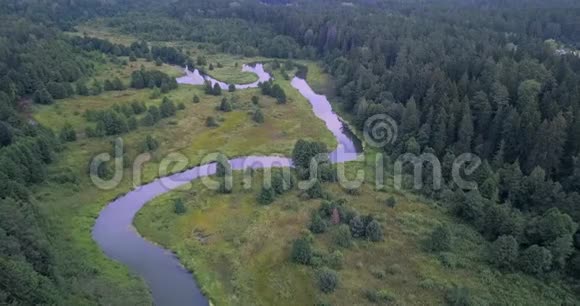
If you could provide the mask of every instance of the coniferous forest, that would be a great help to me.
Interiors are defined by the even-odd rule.
[[[555,281],[573,292],[575,305],[580,299],[580,139],[580,2],[569,0],[546,1],[524,0],[513,1],[479,0],[408,1],[368,0],[346,2],[330,0],[261,1],[247,0],[152,1],[146,0],[80,1],[0,0],[0,305],[120,304],[112,298],[102,298],[125,289],[100,281],[89,282],[105,274],[68,247],[78,241],[60,228],[54,211],[45,205],[46,195],[39,191],[55,184],[81,186],[89,165],[83,164],[82,174],[58,167],[75,141],[109,141],[108,136],[127,134],[140,129],[161,129],[182,117],[182,109],[204,103],[203,99],[216,99],[217,114],[199,113],[203,128],[218,129],[228,125],[219,119],[235,112],[239,104],[236,87],[224,90],[209,84],[183,101],[166,96],[180,93],[175,77],[160,68],[174,66],[197,68],[212,75],[213,64],[171,42],[194,42],[207,54],[225,54],[237,58],[268,58],[283,62],[317,62],[332,80],[325,92],[356,130],[363,131],[367,120],[377,114],[386,114],[398,122],[399,136],[394,144],[380,149],[391,163],[403,153],[432,153],[442,161],[444,181],[441,189],[426,187],[413,192],[422,198],[445,204],[454,222],[468,225],[491,245],[484,256],[498,273],[519,273],[544,281]],[[162,102],[115,105],[78,114],[87,124],[86,129],[48,126],[35,120],[35,113],[66,101],[148,90]],[[351,237],[382,242],[382,226],[369,215],[349,215],[342,202],[330,201],[316,210],[308,227],[311,233],[323,233],[330,225],[347,234],[336,243],[351,245]],[[258,126],[273,120],[260,106],[271,100],[276,107],[288,107],[294,100],[287,87],[267,81],[257,90],[245,121]],[[482,164],[470,177],[478,184],[477,190],[463,190],[454,184],[449,174],[454,158],[468,151],[482,158]],[[129,43],[77,33],[76,27],[96,20],[120,34],[139,38]],[[314,266],[308,240],[301,238],[288,247],[288,258],[299,265]],[[122,66],[137,62],[148,64],[124,76],[98,77],[104,59]],[[446,227],[433,230],[428,249],[434,252],[451,251]],[[316,272],[323,293],[340,290],[335,272],[325,267]],[[327,152],[319,143],[297,142],[294,159],[307,159],[301,152]],[[150,137],[139,139],[139,151],[153,151],[167,143]],[[451,305],[478,305],[459,290],[445,300]],[[379,293],[368,293],[363,303],[377,304],[392,301]],[[260,191],[258,202],[265,206],[278,196],[270,189]],[[306,66],[297,66],[301,73],[308,74]],[[293,63],[285,71],[293,71]]]

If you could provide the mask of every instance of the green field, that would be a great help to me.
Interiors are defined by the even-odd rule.
[[[182,50],[193,59],[195,60],[200,56],[206,59],[206,64],[202,66],[196,66],[196,68],[204,69],[205,73],[214,78],[229,84],[242,84],[253,83],[259,79],[255,74],[247,72],[242,72],[242,64],[254,63],[271,60],[263,57],[247,57],[210,51],[205,48],[200,48],[200,44],[189,42],[152,42],[153,45],[168,46],[176,47]],[[104,26],[99,22],[94,21],[88,24],[82,25],[76,27],[77,32],[69,32],[68,35],[84,35],[97,38],[104,39],[117,44],[129,45],[138,40],[131,36],[120,33]],[[160,70],[171,73],[171,66],[167,70],[165,63]],[[211,62],[213,70],[208,69]],[[145,61],[139,60],[140,63]],[[152,65],[152,63],[147,64]]]
[[[192,270],[203,289],[216,305],[313,305],[317,303],[328,303],[332,305],[371,305],[365,295],[367,291],[387,293],[392,304],[405,305],[433,305],[446,303],[446,295],[456,287],[467,287],[474,305],[486,305],[491,301],[504,305],[556,305],[553,299],[571,295],[556,284],[551,284],[523,274],[503,274],[488,264],[483,255],[490,244],[469,226],[455,223],[438,204],[405,192],[401,193],[390,188],[377,192],[368,179],[358,195],[349,194],[337,184],[325,184],[324,189],[332,199],[347,199],[347,205],[362,214],[371,214],[381,223],[385,233],[384,241],[377,243],[357,239],[355,245],[347,249],[336,246],[332,238],[337,228],[332,226],[326,233],[314,236],[315,253],[328,254],[338,249],[344,256],[343,268],[339,270],[340,284],[335,293],[327,294],[319,293],[314,277],[316,269],[292,263],[289,257],[292,241],[304,235],[310,223],[310,213],[321,205],[321,200],[305,200],[298,190],[282,195],[270,206],[261,206],[256,200],[261,184],[261,175],[255,175],[251,191],[242,187],[241,173],[234,173],[234,193],[225,195],[209,190],[199,182],[194,182],[191,188],[175,191],[157,198],[143,208],[136,218],[135,224],[140,233],[151,240],[173,250],[187,267]],[[441,224],[451,226],[453,234],[453,252],[438,254],[431,253],[425,250],[426,239],[434,228]],[[186,204],[187,214],[176,215],[173,203],[179,197]],[[392,195],[397,201],[395,208],[388,207],[385,202]],[[347,166],[350,171],[364,167],[361,163],[351,163]]]
[[[88,138],[83,134],[88,124],[84,116],[85,111],[107,109],[116,104],[120,105],[140,100],[149,105],[159,105],[161,98],[150,99],[152,91],[148,89],[140,90],[128,89],[123,91],[105,92],[97,96],[77,97],[60,100],[52,105],[35,107],[33,115],[35,120],[58,132],[66,123],[70,123],[77,132],[77,141],[65,144],[56,162],[49,167],[49,175],[57,177],[66,172],[77,178],[77,182],[66,182],[58,183],[52,180],[35,188],[35,196],[40,208],[48,217],[54,236],[63,238],[53,243],[62,254],[59,270],[75,272],[76,283],[80,290],[93,292],[102,297],[101,304],[147,304],[150,298],[142,281],[129,273],[126,267],[107,258],[91,238],[91,229],[101,209],[110,201],[133,188],[132,173],[127,169],[120,185],[111,190],[101,190],[93,186],[87,174],[88,165],[94,155],[112,150],[111,141],[116,137]],[[143,182],[150,181],[159,175],[158,162],[170,152],[178,152],[187,157],[189,166],[197,165],[206,154],[219,151],[231,157],[236,156],[278,154],[289,155],[297,138],[308,138],[325,142],[330,147],[335,147],[336,141],[330,132],[326,130],[323,122],[314,116],[309,103],[281,77],[276,77],[288,96],[288,103],[280,105],[272,98],[261,95],[257,88],[229,93],[225,92],[220,97],[205,95],[201,86],[180,85],[178,89],[170,92],[166,95],[177,104],[184,103],[185,109],[177,112],[176,116],[164,119],[152,127],[140,127],[134,131],[121,135],[130,162],[138,153],[146,136],[151,134],[161,145],[152,155],[152,160],[146,164],[141,178]],[[108,62],[98,67],[95,78],[117,75],[128,84],[130,73],[144,65],[149,69],[159,68],[140,61],[123,65]],[[255,108],[250,99],[255,95],[260,97],[259,105],[265,115],[265,122],[261,124],[254,123],[250,117]],[[216,109],[223,96],[230,98],[237,96],[233,112],[224,113]],[[208,115],[216,118],[220,126],[212,128],[205,126]],[[192,103],[194,94],[200,96],[200,103]],[[173,67],[164,65],[161,69],[171,73]],[[81,304],[87,302],[81,299],[70,303]]]
[[[189,187],[160,196],[144,207],[135,220],[136,229],[145,237],[175,252],[187,268],[192,270],[204,292],[217,305],[310,305],[327,303],[333,305],[367,305],[369,292],[380,294],[386,303],[405,305],[444,304],[455,288],[468,288],[472,303],[486,305],[491,301],[501,304],[527,305],[532,304],[550,305],[570,295],[560,283],[539,279],[519,273],[500,272],[489,264],[485,255],[490,244],[469,226],[450,218],[444,204],[388,188],[377,192],[370,183],[371,175],[358,194],[348,193],[336,184],[327,184],[323,187],[329,198],[344,200],[361,214],[372,214],[386,232],[384,241],[375,243],[358,239],[349,249],[337,248],[332,238],[337,229],[332,226],[326,233],[314,236],[315,252],[324,255],[340,249],[344,257],[343,267],[339,270],[340,286],[333,294],[323,294],[318,290],[315,278],[317,268],[299,265],[290,261],[291,242],[308,232],[311,212],[321,206],[321,200],[306,200],[300,191],[295,190],[281,196],[270,206],[259,205],[256,200],[260,185],[260,170],[251,189],[242,189],[240,173],[235,173],[235,188],[232,194],[218,194],[195,182]],[[87,138],[83,132],[89,124],[83,114],[89,110],[100,110],[141,100],[147,105],[159,105],[163,96],[186,106],[173,117],[164,119],[152,127],[141,127],[122,136],[129,161],[139,154],[142,142],[148,134],[158,140],[160,145],[144,168],[142,183],[158,177],[158,164],[168,153],[179,152],[188,158],[188,166],[198,165],[206,154],[219,151],[230,157],[273,154],[290,155],[295,141],[300,138],[322,141],[331,149],[337,143],[322,121],[315,117],[308,103],[276,69],[273,75],[288,96],[288,104],[280,105],[272,98],[261,95],[258,88],[215,96],[205,95],[202,86],[183,86],[153,100],[151,89],[112,91],[93,96],[68,98],[48,106],[36,106],[33,116],[36,121],[57,131],[69,122],[77,132],[78,140],[65,146],[57,163],[50,167],[50,174],[71,173],[79,178],[77,183],[49,183],[39,186],[35,192],[37,201],[50,218],[55,235],[65,238],[54,243],[66,251],[60,270],[87,271],[76,276],[81,290],[97,292],[103,304],[142,304],[150,302],[145,285],[123,266],[106,258],[91,238],[91,229],[99,212],[108,202],[132,188],[131,171],[125,170],[123,182],[113,190],[103,191],[93,186],[86,174],[89,161],[96,154],[110,151],[113,137]],[[244,58],[209,52],[194,45],[181,44],[192,57],[203,56],[216,68],[208,74],[227,82],[245,83],[255,81],[255,75],[241,72],[241,64],[271,60],[263,58]],[[119,76],[128,85],[131,73],[141,68],[161,70],[175,78],[182,73],[178,68],[166,65],[158,66],[143,60],[118,64],[103,58],[97,61],[95,79],[101,81]],[[454,234],[453,252],[438,254],[425,251],[426,237],[440,224],[448,225]],[[317,92],[332,95],[332,81],[319,65],[306,61],[299,62],[309,67],[308,82]],[[96,29],[86,34],[104,38],[117,37],[116,42],[128,44],[135,39]],[[263,124],[254,123],[250,118],[256,107],[251,101],[252,96],[260,96],[259,106],[266,117]],[[216,110],[223,96],[229,99],[235,96],[234,111],[226,113]],[[175,215],[173,204],[178,197],[186,203],[187,214]],[[211,128],[205,125],[208,116],[216,117],[220,126]],[[364,163],[348,163],[349,172],[361,167],[373,172]],[[390,196],[397,200],[394,208],[385,204]],[[200,96],[200,103],[191,102],[195,95]]]

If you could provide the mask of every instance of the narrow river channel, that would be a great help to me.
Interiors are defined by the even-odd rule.
[[[107,256],[128,266],[130,270],[144,279],[149,287],[155,304],[164,306],[179,305],[191,305],[200,306],[209,305],[209,301],[201,292],[191,273],[183,267],[173,253],[144,239],[133,227],[133,220],[138,211],[146,204],[154,198],[198,178],[215,174],[216,164],[208,164],[192,168],[184,172],[171,175],[141,186],[110,203],[104,208],[97,219],[93,229],[93,238],[98,244]],[[309,101],[316,116],[324,121],[339,143],[339,148],[330,154],[332,162],[344,162],[354,160],[361,149],[360,143],[334,111],[326,96],[316,94],[305,80],[295,77],[291,84]],[[271,156],[248,156],[229,160],[233,170],[242,170],[248,168],[283,167],[291,167],[291,158]],[[177,79],[179,84],[202,85],[207,81],[218,84],[225,90],[229,85],[202,74],[197,70],[189,71],[186,67],[184,76]],[[256,88],[260,82],[268,81],[271,77],[265,70],[262,64],[242,66],[243,71],[257,73],[259,80],[250,84],[236,84],[237,89]]]

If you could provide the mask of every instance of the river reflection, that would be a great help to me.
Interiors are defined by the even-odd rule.
[[[133,227],[133,220],[138,211],[148,202],[160,195],[199,178],[215,174],[216,164],[207,164],[159,179],[144,185],[111,202],[100,214],[93,229],[93,237],[107,256],[124,264],[145,280],[150,289],[156,305],[191,305],[202,306],[209,305],[207,298],[203,296],[192,275],[185,269],[171,252],[142,238]],[[356,138],[333,110],[326,96],[316,94],[305,80],[295,77],[291,83],[310,103],[316,116],[323,120],[338,142],[338,148],[329,155],[332,162],[343,162],[355,160],[358,153],[362,151],[360,141]],[[242,170],[250,168],[292,167],[291,158],[275,156],[248,156],[229,160],[233,170]],[[228,89],[229,85],[202,74],[197,70],[191,71],[186,68],[185,75],[177,79],[179,84],[202,85],[208,80],[213,84],[218,83],[222,89]],[[258,87],[259,83],[270,80],[271,76],[264,69],[263,64],[243,65],[242,71],[252,72],[258,75],[259,80],[250,84],[235,84],[237,89],[253,88]]]

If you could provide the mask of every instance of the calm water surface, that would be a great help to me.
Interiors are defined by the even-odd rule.
[[[133,220],[137,212],[148,202],[154,198],[198,178],[215,174],[217,166],[213,163],[192,168],[184,172],[168,176],[143,185],[110,203],[101,212],[93,229],[93,237],[107,256],[126,265],[135,273],[144,279],[149,287],[156,305],[168,306],[179,305],[193,305],[200,306],[209,305],[208,300],[202,294],[191,273],[183,267],[173,253],[142,238],[133,226]],[[360,143],[342,122],[338,115],[333,110],[326,96],[316,94],[304,79],[294,78],[292,84],[311,104],[315,115],[324,121],[339,143],[338,148],[330,154],[332,162],[344,162],[354,160],[361,149]],[[233,170],[241,170],[250,168],[291,167],[291,159],[277,156],[249,156],[229,160]],[[213,84],[218,83],[221,88],[228,89],[228,84],[203,75],[198,70],[190,71],[185,68],[186,75],[177,79],[179,84],[202,85],[208,80]],[[267,81],[272,77],[265,71],[262,63],[252,66],[244,65],[241,70],[256,73],[260,80],[250,84],[236,84],[236,88],[241,89],[258,87],[259,82]]]

